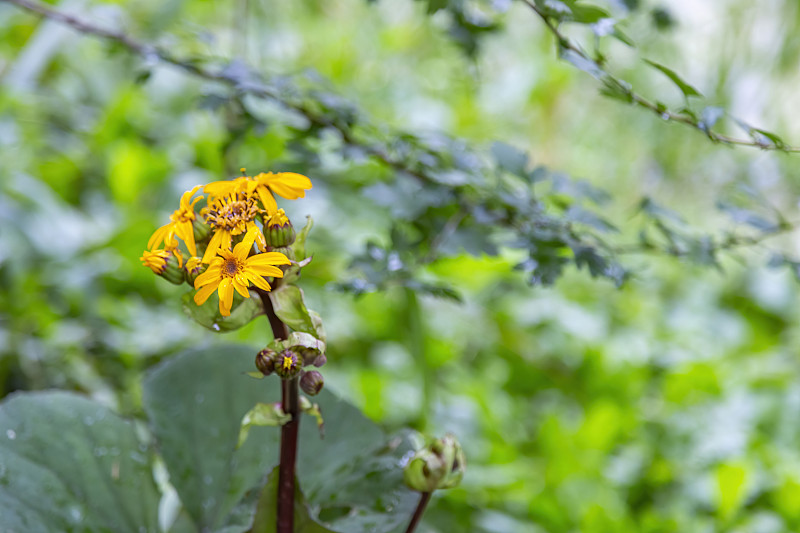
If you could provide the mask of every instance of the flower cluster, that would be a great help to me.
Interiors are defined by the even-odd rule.
[[[280,266],[292,264],[285,252],[294,239],[294,231],[284,211],[278,208],[274,195],[289,199],[303,198],[312,185],[308,177],[295,173],[274,173],[270,172],[196,186],[182,195],[179,206],[170,217],[170,222],[154,231],[140,260],[156,274],[176,284],[187,282],[197,289],[193,299],[197,305],[202,305],[214,291],[218,292],[220,314],[229,317],[235,292],[248,299],[250,285],[267,292],[272,288],[268,279],[284,277]],[[185,258],[178,241],[182,241],[189,256]],[[202,187],[204,195],[195,196]]]

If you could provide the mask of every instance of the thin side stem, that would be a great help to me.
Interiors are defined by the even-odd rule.
[[[298,378],[294,378],[290,380],[282,380],[282,393],[281,404],[284,412],[291,415],[291,420],[282,426],[281,431],[280,457],[277,504],[277,533],[294,533],[294,515],[295,477],[299,424],[300,420]],[[268,294],[258,290],[275,339],[283,340],[288,338],[289,332],[288,327],[277,317]]]
[[[431,497],[432,493],[430,492],[422,492],[421,495],[420,500],[413,516],[405,533],[413,533],[421,519],[424,512]]]

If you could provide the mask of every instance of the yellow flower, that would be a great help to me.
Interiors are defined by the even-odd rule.
[[[145,250],[140,258],[144,266],[150,268],[153,273],[158,275],[164,272],[166,267],[166,263],[170,255],[169,251],[162,249],[151,251]]]
[[[270,214],[275,213],[278,208],[272,193],[273,192],[284,198],[291,200],[305,197],[305,191],[312,188],[312,184],[309,178],[303,175],[297,173],[287,172],[275,173],[269,172],[259,174],[253,178],[256,184],[255,189],[259,196],[266,211]]]
[[[176,235],[184,241],[191,255],[195,256],[197,252],[194,237],[193,222],[196,217],[194,210],[194,205],[203,197],[200,196],[191,201],[191,197],[203,186],[198,185],[183,194],[180,201],[180,207],[170,217],[171,222],[157,229],[148,242],[148,247],[151,251],[165,241],[167,248],[173,248],[177,247]]]
[[[248,182],[252,181],[248,177],[244,176],[231,180],[224,180],[212,182],[206,185],[203,189],[204,192],[208,194],[211,199],[226,197],[239,193],[247,193]]]
[[[209,263],[214,259],[220,250],[230,251],[233,237],[253,230],[260,250],[265,251],[266,243],[264,236],[258,229],[254,221],[261,212],[254,197],[234,193],[229,195],[213,199],[201,212],[213,233],[208,245],[202,258],[202,262]]]
[[[229,316],[231,310],[234,290],[246,298],[250,297],[248,289],[250,283],[263,290],[268,291],[272,289],[264,277],[283,277],[283,272],[274,265],[290,265],[289,259],[281,253],[273,252],[263,253],[248,257],[259,230],[255,228],[248,230],[243,240],[234,247],[232,252],[224,249],[219,249],[219,256],[212,260],[207,270],[196,279],[194,286],[198,290],[194,297],[196,305],[202,305],[214,291],[218,291],[220,313],[224,316]]]

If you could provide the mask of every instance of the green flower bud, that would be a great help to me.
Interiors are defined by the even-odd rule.
[[[183,259],[178,250],[173,250],[167,257],[162,271],[159,275],[171,283],[178,285],[185,283],[185,276],[183,268]]]
[[[192,223],[193,235],[196,242],[203,242],[207,240],[210,234],[211,230],[210,226],[207,224],[203,218],[199,216],[195,216],[195,218]]]
[[[300,387],[304,392],[310,396],[315,396],[321,391],[324,385],[324,380],[322,375],[317,371],[309,371],[303,373],[300,379]]]
[[[272,251],[277,252],[284,254],[287,258],[293,261],[295,261],[295,254],[293,248],[287,246],[283,247],[273,248]]]
[[[186,261],[185,267],[186,277],[186,281],[192,286],[194,286],[194,283],[197,277],[207,269],[208,265],[200,262],[200,258],[193,257]]]
[[[466,465],[465,457],[462,448],[454,436],[448,434],[443,439],[435,439],[427,446],[416,452],[404,469],[404,481],[411,489],[421,492],[433,492],[434,490],[452,488],[459,485],[463,477]]]
[[[277,354],[272,350],[265,348],[256,354],[255,364],[258,370],[265,376],[269,376],[274,370],[274,356]]]
[[[284,379],[290,379],[298,375],[302,368],[303,363],[302,358],[295,353],[289,350],[285,350],[275,354],[272,359],[273,359],[274,372]]]
[[[295,231],[290,222],[283,209],[279,209],[276,213],[272,214],[269,218],[265,217],[263,221],[264,225],[264,234],[266,239],[267,245],[273,249],[290,246],[294,241],[296,236]]]

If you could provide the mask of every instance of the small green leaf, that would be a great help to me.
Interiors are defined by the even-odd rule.
[[[292,417],[283,411],[279,402],[277,403],[258,403],[249,411],[243,417],[241,423],[237,449],[241,447],[246,440],[252,426],[268,426],[279,427],[290,421]]]
[[[286,340],[277,340],[272,342],[269,347],[276,352],[280,352],[287,349],[291,349],[296,352],[298,352],[305,358],[308,352],[314,352],[309,355],[315,357],[316,355],[325,354],[326,346],[324,342],[318,339],[313,335],[303,332],[292,332]]]
[[[702,97],[702,94],[693,87],[687,83],[676,73],[672,70],[658,63],[645,59],[644,60],[645,62],[658,70],[668,77],[682,92],[686,98],[691,96]]]
[[[324,420],[320,409],[319,404],[313,403],[304,396],[300,396],[300,409],[306,414],[315,418],[320,435],[320,438],[324,438]]]
[[[285,323],[294,330],[307,333],[316,336],[317,334],[316,326],[305,304],[303,291],[297,287],[292,285],[284,285],[269,293],[276,315]]]
[[[301,261],[307,257],[306,252],[306,247],[305,247],[307,238],[310,231],[313,226],[313,220],[311,216],[307,216],[307,220],[305,226],[298,233],[292,247],[295,254],[295,258],[299,261]]]
[[[602,19],[611,18],[611,15],[605,10],[597,6],[579,3],[576,2],[571,8],[572,15],[572,19],[576,22],[584,24],[592,24],[597,22]]]
[[[263,309],[258,298],[251,297],[246,299],[237,294],[235,296],[230,316],[224,318],[219,310],[219,301],[217,292],[213,293],[203,305],[199,306],[193,301],[194,291],[186,293],[182,297],[183,307],[186,314],[202,326],[216,332],[228,332],[241,328],[263,313]]]

